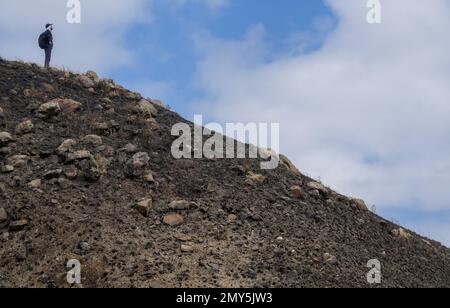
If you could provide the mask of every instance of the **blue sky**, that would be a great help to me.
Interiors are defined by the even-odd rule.
[[[450,143],[446,142],[450,129],[450,40],[450,3],[446,0],[423,1],[417,0],[382,1],[382,24],[371,25],[366,22],[367,0],[117,0],[82,0],[82,23],[73,25],[67,24],[65,0],[18,0],[0,2],[0,56],[41,63],[43,57],[36,45],[36,38],[45,23],[51,20],[56,24],[55,35],[54,65],[80,71],[91,69],[151,98],[160,98],[175,111],[192,120],[193,114],[201,113],[207,121],[230,122],[278,122],[281,126],[281,151],[289,156],[302,171],[344,194],[365,199],[369,205],[375,205],[378,213],[421,233],[450,245]]]

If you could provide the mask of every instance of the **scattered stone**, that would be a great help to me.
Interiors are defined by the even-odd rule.
[[[15,130],[16,134],[21,135],[30,133],[33,131],[34,125],[31,120],[26,120],[17,125]]]
[[[169,205],[169,208],[173,210],[187,210],[191,208],[192,204],[191,202],[184,200],[174,200],[176,201],[172,201]]]
[[[10,173],[14,171],[16,169],[13,166],[9,165],[4,165],[1,170],[2,173]]]
[[[393,236],[403,239],[408,240],[412,238],[412,235],[406,231],[402,228],[398,228],[400,229],[395,229],[391,232]]]
[[[85,75],[88,77],[96,84],[100,82],[100,79],[96,72],[91,70],[92,71],[87,71]]]
[[[330,264],[334,264],[337,263],[337,258],[334,256],[328,253],[326,253],[323,255],[323,259],[324,263]]]
[[[56,102],[57,102],[63,111],[72,112],[76,111],[80,109],[82,105],[81,103],[72,99],[57,99],[53,101]]]
[[[300,171],[296,168],[294,164],[285,156],[281,154],[279,156],[280,161],[283,166],[291,172],[296,175],[301,175]]]
[[[28,227],[28,220],[24,219],[21,220],[15,221],[14,221],[10,223],[9,228],[12,231],[19,231],[23,230],[27,225]]]
[[[58,155],[62,155],[68,152],[72,151],[73,147],[77,144],[77,141],[73,139],[67,139],[58,147],[56,151]]]
[[[62,169],[55,169],[47,172],[43,175],[43,178],[46,180],[50,180],[56,178],[58,178],[62,173]]]
[[[123,152],[124,151],[129,154],[133,154],[137,152],[138,149],[136,145],[132,144],[128,143],[130,144],[128,144],[123,148]]]
[[[152,99],[151,102],[153,104],[160,107],[165,109],[169,109],[169,107],[160,100],[156,99]]]
[[[363,200],[359,199],[352,199],[353,204],[357,207],[356,208],[362,211],[368,211],[368,208]]]
[[[155,180],[153,175],[150,171],[150,173],[148,173],[145,175],[144,176],[144,180],[149,183],[155,183]]]
[[[150,160],[148,153],[144,152],[139,152],[132,157],[131,161],[129,161],[133,168],[135,169],[139,169],[147,166]]]
[[[158,112],[151,102],[150,102],[146,100],[140,100],[136,105],[136,111],[139,113],[149,117],[153,117],[157,115]]]
[[[163,219],[163,222],[168,225],[173,227],[176,226],[180,225],[184,223],[184,219],[181,215],[174,213],[166,215]]]
[[[88,135],[83,138],[83,142],[90,145],[95,146],[99,146],[103,144],[103,142],[102,137],[101,137],[97,135]]]
[[[86,75],[79,75],[77,79],[78,79],[78,81],[83,87],[87,88],[91,88],[95,87],[96,83],[88,76]]]
[[[67,156],[67,162],[71,162],[74,161],[87,159],[92,157],[91,153],[89,151],[85,150],[80,150],[72,153],[69,153]]]
[[[15,155],[9,158],[8,157],[7,163],[15,168],[20,168],[26,166],[28,160],[28,156],[24,155]]]
[[[181,251],[184,253],[193,253],[195,249],[194,248],[194,247],[190,245],[186,245],[185,244],[181,245]]]
[[[174,238],[182,242],[189,242],[193,240],[192,236],[187,235],[179,233],[174,235]]]
[[[260,184],[264,182],[266,178],[266,177],[260,174],[253,173],[252,171],[248,171],[247,176],[246,174],[247,182],[250,183],[260,183]]]
[[[65,176],[69,179],[72,180],[76,178],[77,178],[78,174],[78,169],[74,166],[72,165],[67,168],[65,172]]]
[[[303,193],[303,192],[300,186],[292,186],[290,189],[290,193],[293,198],[297,199],[301,198],[301,197]]]
[[[41,187],[42,183],[43,182],[39,179],[35,179],[37,180],[34,180],[28,183],[28,185],[30,188],[37,189]]]
[[[39,108],[38,111],[38,113],[48,118],[58,115],[61,111],[61,108],[58,102],[54,101],[50,101],[50,102],[42,104]]]
[[[327,194],[328,193],[328,189],[323,185],[321,183],[315,182],[310,182],[306,185],[312,190],[316,190],[323,194]]]
[[[151,212],[153,209],[153,202],[151,198],[146,198],[137,203],[136,207],[139,212],[145,217],[148,217]]]
[[[12,141],[13,141],[12,135],[7,132],[0,132],[0,147],[6,145]]]
[[[8,216],[6,210],[4,208],[0,208],[0,224],[1,224],[7,221],[8,220]]]
[[[84,241],[83,241],[78,244],[78,249],[79,249],[84,252],[86,252],[90,251],[91,248],[89,243]]]

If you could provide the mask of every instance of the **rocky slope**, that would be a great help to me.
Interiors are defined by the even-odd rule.
[[[34,65],[0,60],[0,287],[69,287],[66,281],[66,261],[77,258],[82,263],[82,286],[87,287],[435,287],[450,287],[450,251],[437,243],[423,238],[369,212],[363,202],[345,197],[304,176],[285,158],[278,169],[271,171],[259,170],[259,160],[202,159],[176,160],[171,155],[170,148],[174,138],[170,133],[173,124],[186,121],[156,101],[148,100],[92,73],[81,75],[55,70],[46,71]],[[367,261],[378,258],[382,265],[382,285],[367,284]]]

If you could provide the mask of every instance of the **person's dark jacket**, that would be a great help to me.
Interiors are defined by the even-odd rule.
[[[44,33],[45,37],[45,49],[50,48],[54,47],[53,46],[53,36],[51,31],[50,30],[46,30]]]

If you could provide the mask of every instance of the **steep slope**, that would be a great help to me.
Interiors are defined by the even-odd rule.
[[[435,287],[450,287],[450,251],[438,243],[423,238],[369,212],[362,202],[342,196],[302,175],[284,158],[280,167],[272,171],[259,170],[259,160],[241,159],[209,159],[175,160],[169,151],[174,138],[170,133],[174,123],[186,121],[156,102],[147,101],[108,80],[101,80],[93,73],[78,75],[56,70],[46,71],[34,65],[0,60],[0,287],[66,287],[67,260],[78,259],[82,266],[82,282],[85,287]],[[370,286],[367,281],[367,261],[378,258],[382,266],[382,284]]]

